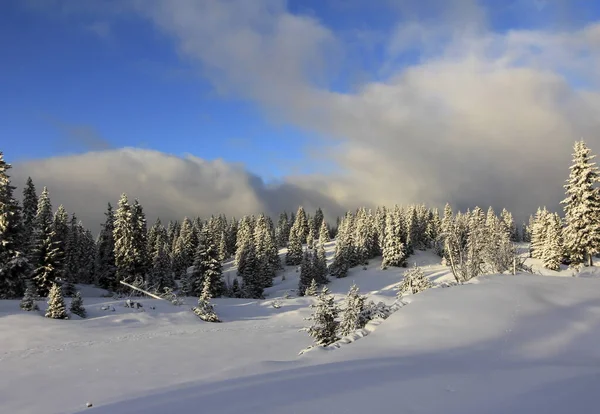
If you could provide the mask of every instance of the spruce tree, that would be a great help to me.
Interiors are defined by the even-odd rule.
[[[187,269],[192,266],[195,253],[195,249],[197,242],[194,240],[196,236],[194,233],[194,226],[191,220],[186,216],[182,222],[181,227],[172,252],[173,263],[172,264],[175,278],[181,278],[183,279],[187,277]]]
[[[211,284],[211,278],[207,276],[204,280],[202,292],[200,296],[198,301],[198,305],[192,309],[195,314],[201,319],[207,322],[221,322],[214,310],[214,306],[209,302],[212,297],[210,292],[212,291]]]
[[[312,338],[317,346],[326,346],[331,344],[339,339],[337,334],[339,323],[337,319],[339,310],[334,301],[334,297],[329,292],[328,287],[323,287],[316,304],[310,305],[314,310],[312,316],[307,320],[312,320],[313,324],[309,327],[305,329]]]
[[[600,245],[600,198],[599,189],[595,186],[598,181],[598,169],[593,160],[596,156],[591,154],[584,141],[577,141],[574,147],[573,164],[570,168],[570,176],[565,187],[567,197],[563,200],[565,217],[564,240],[565,248],[572,264],[579,264],[587,261],[591,267],[593,260],[593,255],[599,251]]]
[[[61,275],[61,254],[54,230],[53,221],[52,209],[48,190],[45,187],[39,199],[36,220],[36,229],[34,235],[34,247],[33,254],[34,260],[33,264],[34,268],[33,278],[36,284],[37,292],[39,296],[46,296],[55,282]]]
[[[78,226],[80,230],[80,235],[79,239],[81,240],[79,252],[80,267],[80,271],[78,275],[78,280],[82,283],[93,283],[97,278],[96,264],[95,260],[96,254],[96,242],[91,231],[84,228],[81,222],[79,222]]]
[[[429,288],[433,287],[432,282],[426,278],[424,273],[420,267],[416,266],[411,268],[404,272],[404,277],[402,282],[399,287],[399,294],[400,296],[405,293],[417,294]]]
[[[45,314],[46,318],[59,319],[68,319],[68,316],[64,300],[60,286],[55,283],[53,283],[51,288],[49,292],[48,301],[48,307]]]
[[[317,231],[321,228],[322,224],[324,221],[324,215],[322,210],[319,206],[317,209],[313,218],[313,228],[316,232]]]
[[[557,213],[550,217],[548,225],[546,229],[545,242],[541,255],[544,267],[553,270],[558,271],[563,258],[562,227],[562,222]]]
[[[364,315],[366,296],[360,295],[358,287],[354,284],[353,284],[345,300],[345,305],[340,324],[340,336],[346,336],[359,329],[363,329],[367,322],[367,321]]]
[[[305,244],[309,231],[309,225],[305,210],[302,206],[300,206],[295,216],[295,219],[293,223],[292,229],[295,229],[296,233],[300,240],[300,244]]]
[[[131,209],[131,214],[133,230],[132,238],[134,279],[145,279],[150,266],[150,257],[148,256],[147,243],[147,224],[145,214],[141,205],[137,199],[135,199]]]
[[[311,281],[315,279],[313,264],[312,256],[313,254],[309,250],[305,250],[303,256],[301,267],[300,278],[299,276],[298,295],[300,296],[304,296],[306,289],[311,285]]]
[[[386,206],[377,206],[374,219],[374,224],[376,233],[377,245],[377,255],[382,255],[384,243],[385,233],[386,219],[388,212]]]
[[[111,204],[109,202],[106,214],[106,218],[99,235],[96,252],[96,261],[95,266],[98,285],[102,288],[110,290],[114,290],[118,289],[117,282],[115,255],[114,223],[115,219]]]
[[[174,288],[175,286],[171,270],[170,261],[168,253],[168,244],[165,236],[156,238],[155,242],[157,246],[153,249],[152,266],[150,273],[149,282],[148,284],[150,288],[158,292],[164,292],[166,288]]]
[[[229,296],[233,298],[241,298],[242,296],[242,292],[237,278],[235,278],[232,283],[232,285],[230,289]]]
[[[66,271],[65,260],[68,237],[69,237],[69,227],[68,223],[69,219],[68,214],[64,207],[61,204],[54,215],[52,224],[53,228],[55,244],[57,249],[57,256],[58,262],[57,269],[57,276],[64,284],[62,288],[63,295],[68,296],[72,296],[74,293],[74,286],[71,284]]]
[[[318,285],[315,279],[313,278],[310,283],[308,287],[305,290],[303,295],[306,296],[316,296],[318,292]]]
[[[39,311],[39,307],[35,301],[36,295],[36,290],[35,286],[31,283],[27,283],[27,287],[25,291],[24,296],[20,303],[20,309],[27,311]]]
[[[451,206],[447,203],[444,208],[444,212],[443,217],[441,224],[441,236],[444,248],[443,256],[447,264],[451,263],[450,262],[450,258],[448,250],[447,252],[447,247],[452,245],[449,239],[452,233],[453,229],[452,230],[454,220],[453,219],[453,212]]]
[[[30,176],[28,178],[23,193],[23,199],[22,203],[23,207],[23,223],[25,238],[24,237],[25,249],[25,253],[31,260],[31,251],[33,248],[33,238],[35,227],[35,221],[37,213],[38,198],[34,184]]]
[[[391,213],[386,216],[386,221],[383,250],[382,254],[383,258],[381,267],[384,269],[391,266],[396,267],[401,267],[405,266],[407,253],[406,248],[402,242],[400,223],[400,218],[395,214]]]
[[[254,254],[256,253],[254,243],[254,220],[249,216],[244,216],[241,220],[238,227],[237,233],[235,259],[238,275],[244,274],[247,263],[247,258],[252,250]]]
[[[306,241],[308,250],[309,249],[313,249],[314,248],[315,240],[315,235],[311,225]]]
[[[65,244],[64,267],[64,278],[65,282],[63,286],[63,292],[65,296],[69,297],[75,294],[75,284],[79,282],[77,278],[80,268],[81,261],[80,236],[80,229],[78,225],[78,221],[76,215],[72,214],[69,224],[67,234],[67,239]]]
[[[118,283],[121,281],[131,280],[135,274],[134,237],[134,226],[131,208],[127,196],[124,192],[119,201],[117,210],[115,214],[113,235],[115,245],[114,249],[115,255],[116,277],[114,288],[122,292],[125,289]]]
[[[242,295],[247,298],[261,299],[264,298],[264,293],[263,280],[260,274],[258,273],[259,265],[254,247],[252,243],[250,243],[245,260],[245,265],[241,274],[243,282],[242,289]]]
[[[157,242],[160,233],[164,233],[165,237],[163,243],[167,243],[166,237],[167,235],[166,230],[162,224],[161,219],[157,218],[154,223],[150,228],[147,235],[147,245],[146,249],[147,251],[147,255],[150,259],[152,261],[156,254],[156,250],[159,245]]]
[[[286,247],[288,243],[290,234],[290,226],[287,214],[287,211],[280,214],[276,229],[276,236],[277,246],[281,248]]]
[[[86,318],[87,317],[87,313],[85,308],[83,305],[83,300],[79,291],[77,291],[71,301],[70,308],[70,312],[82,318]]]
[[[531,227],[531,232],[530,255],[532,258],[541,259],[546,241],[547,230],[550,223],[550,214],[545,207],[543,208],[538,208]]]
[[[329,279],[327,277],[328,270],[327,265],[326,252],[323,243],[319,243],[316,252],[313,256],[313,263],[312,265],[314,276],[319,285],[323,285],[329,283]]]
[[[2,152],[0,152],[0,299],[18,298],[23,294],[26,280],[30,277],[31,267],[25,253],[26,247],[26,236],[24,231],[20,208],[13,196],[14,187],[10,184],[10,178],[7,173],[11,166],[4,161]]]
[[[288,250],[285,257],[285,261],[286,265],[291,266],[296,266],[301,264],[303,255],[303,250],[300,231],[295,225],[290,231],[289,241],[288,246]]]
[[[218,256],[220,261],[223,262],[228,259],[230,255],[227,248],[227,240],[226,233],[224,230],[220,235],[219,239],[218,252]]]
[[[214,244],[213,240],[210,236],[207,228],[202,231],[194,260],[194,268],[191,276],[193,281],[190,285],[192,289],[192,294],[196,295],[201,292],[205,285],[205,279],[210,278],[210,292],[211,297],[218,297],[224,294],[224,283],[222,280],[222,268],[221,263],[218,258],[218,250]]]
[[[325,221],[322,221],[319,232],[319,236],[318,243],[322,245],[329,242],[330,240],[329,232]]]

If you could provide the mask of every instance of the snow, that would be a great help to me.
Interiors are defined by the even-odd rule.
[[[104,298],[102,290],[82,288],[88,319],[54,320],[42,317],[47,304],[39,302],[40,312],[20,312],[19,301],[0,301],[0,413],[109,413],[113,414],[214,413],[346,413],[383,412],[465,414],[594,412],[597,405],[595,394],[600,384],[600,296],[600,281],[593,268],[582,277],[572,277],[570,269],[552,273],[555,277],[528,274],[483,276],[464,286],[436,288],[405,298],[408,303],[384,321],[373,321],[364,330],[340,341],[345,345],[314,349],[300,356],[298,352],[311,344],[311,338],[299,329],[307,325],[314,297],[283,299],[284,293],[297,288],[299,274],[290,266],[283,281],[278,277],[265,300],[233,299],[213,299],[221,324],[201,322],[190,310],[197,298],[186,298],[186,305],[178,307],[155,299],[138,299],[144,306],[144,312],[123,307],[124,299]],[[381,260],[371,260],[367,269],[353,268],[345,279],[333,280],[328,287],[341,301],[354,282],[370,300],[392,303],[404,269],[380,270]],[[420,265],[428,278],[437,284],[454,280],[433,253],[417,251],[408,262]],[[271,306],[276,299],[282,301],[280,310]],[[333,243],[327,244],[328,256],[332,255]],[[109,304],[115,311],[100,309]]]

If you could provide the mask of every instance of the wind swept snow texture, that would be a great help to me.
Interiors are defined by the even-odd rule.
[[[475,414],[595,412],[600,381],[600,296],[600,280],[595,278],[551,277],[536,275],[500,275],[478,278],[474,283],[448,288],[431,289],[411,297],[411,303],[394,313],[367,336],[332,352],[319,348],[298,357],[297,352],[311,344],[311,338],[298,330],[304,326],[314,297],[283,299],[283,293],[298,285],[298,272],[288,267],[285,280],[278,277],[266,292],[268,299],[213,299],[223,323],[217,325],[201,322],[187,307],[143,298],[144,312],[124,308],[121,301],[105,298],[85,298],[88,319],[57,321],[19,310],[18,301],[0,301],[0,332],[12,333],[0,336],[0,411],[14,413],[109,413],[113,414],[216,413],[273,414],[394,412],[413,413]],[[404,269],[379,270],[381,260],[372,260],[367,269],[351,269],[347,278],[334,280],[328,286],[340,301],[354,282],[373,300],[392,303]],[[436,259],[429,252],[417,252],[413,259],[435,283],[450,279],[447,268],[434,264]],[[281,309],[272,308],[273,300],[281,300]],[[100,310],[104,305],[114,306],[115,312]]]

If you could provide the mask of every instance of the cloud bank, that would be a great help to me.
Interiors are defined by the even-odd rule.
[[[279,187],[268,187],[238,166],[191,157],[179,158],[151,151],[117,150],[33,162],[16,166],[15,171],[37,174],[53,188],[57,198],[79,212],[95,209],[124,190],[140,198],[148,211],[169,216],[221,211],[238,215],[262,210],[271,211],[309,203],[338,211],[362,205],[420,202],[441,205],[448,201],[460,208],[491,205],[498,209],[506,207],[521,219],[543,204],[558,210],[567,174],[573,140],[584,138],[595,153],[600,153],[598,72],[600,61],[600,22],[572,28],[562,24],[547,29],[494,32],[489,29],[490,13],[507,11],[485,9],[475,1],[424,1],[390,2],[390,13],[397,13],[398,24],[379,37],[384,55],[379,72],[353,92],[343,93],[328,87],[342,66],[353,68],[351,48],[340,35],[313,16],[291,13],[285,0],[228,0],[220,1],[172,0],[132,1],[130,9],[173,39],[182,59],[193,63],[225,98],[233,96],[257,103],[267,118],[291,124],[329,139],[330,149],[325,156],[343,172],[329,175],[290,176]],[[418,50],[421,59],[407,67],[404,55]],[[423,14],[425,10],[438,10],[434,16]],[[569,3],[559,2],[563,10]]]

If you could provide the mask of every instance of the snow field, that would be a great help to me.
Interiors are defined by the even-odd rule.
[[[212,412],[227,413],[284,413],[335,412],[472,413],[593,412],[595,391],[599,385],[600,339],[600,280],[594,278],[550,277],[535,275],[499,275],[482,277],[464,286],[433,289],[405,299],[410,303],[384,321],[374,321],[365,328],[366,338],[360,331],[341,341],[342,347],[317,348],[298,357],[298,352],[311,344],[311,339],[298,329],[306,326],[313,297],[283,299],[284,294],[297,287],[299,274],[291,267],[285,270],[285,281],[278,277],[265,300],[239,299],[213,299],[222,324],[211,324],[201,321],[190,310],[197,298],[188,298],[181,308],[155,299],[140,299],[144,312],[122,307],[124,301],[101,297],[102,290],[81,286],[88,319],[52,320],[42,317],[46,305],[40,301],[40,314],[18,311],[18,301],[0,301],[0,332],[9,333],[0,336],[0,412],[21,413],[143,413],[147,414]],[[340,301],[354,282],[370,300],[392,303],[404,269],[379,270],[380,260],[372,260],[366,270],[353,267],[346,278],[335,280],[328,286]],[[450,282],[454,278],[431,252],[416,252],[409,263],[418,263],[433,282]],[[282,307],[276,310],[271,303],[280,298]],[[100,309],[111,305],[115,312]],[[557,274],[570,277],[569,270]]]

